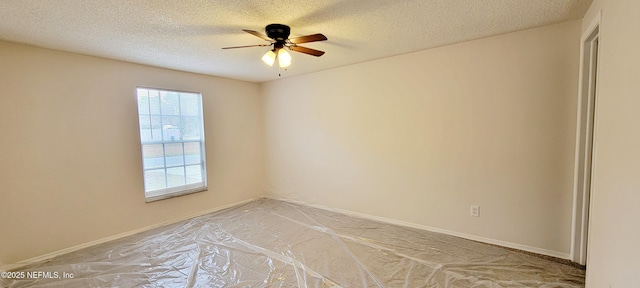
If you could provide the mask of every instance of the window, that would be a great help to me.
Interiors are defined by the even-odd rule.
[[[148,202],[207,190],[202,102],[202,96],[198,93],[162,90],[146,88],[137,88],[137,97],[141,145],[142,150],[145,198]]]

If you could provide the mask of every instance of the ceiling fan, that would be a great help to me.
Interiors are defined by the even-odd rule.
[[[268,24],[265,29],[266,35],[256,31],[243,29],[243,31],[258,37],[271,43],[269,44],[262,44],[241,46],[227,47],[221,49],[229,49],[253,47],[268,47],[273,46],[273,49],[267,52],[262,58],[263,61],[270,66],[274,64],[276,59],[279,59],[279,67],[286,68],[291,64],[291,57],[284,47],[292,51],[299,52],[318,57],[322,56],[326,52],[300,46],[297,44],[328,40],[323,34],[315,34],[288,39],[290,32],[290,27],[282,24]]]

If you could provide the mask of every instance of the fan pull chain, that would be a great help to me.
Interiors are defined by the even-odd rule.
[[[280,71],[279,71],[278,76],[281,77],[282,76]],[[289,68],[285,68],[284,71],[286,72],[288,69]],[[280,70],[280,68],[278,69]]]

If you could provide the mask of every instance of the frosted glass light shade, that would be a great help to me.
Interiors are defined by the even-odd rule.
[[[263,62],[272,67],[275,61],[276,55],[273,50],[270,50],[261,58]]]
[[[282,68],[286,68],[291,65],[291,55],[284,49],[280,49],[278,52],[279,66]]]

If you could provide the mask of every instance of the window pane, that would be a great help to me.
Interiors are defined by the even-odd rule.
[[[199,165],[192,165],[190,166],[186,166],[186,179],[187,183],[185,184],[191,184],[203,182],[201,166]]]
[[[192,142],[188,143],[184,143],[185,164],[187,165],[192,164],[197,164],[201,163],[201,159],[200,144],[199,142]]]
[[[176,143],[174,144],[165,144],[165,152],[164,150],[165,156],[166,166],[168,167],[180,165],[184,165],[183,152],[182,143]]]
[[[162,137],[162,131],[161,126],[162,128],[161,116],[149,116],[145,117],[140,115],[141,135],[141,139],[142,143],[151,142],[156,142],[161,141]]]
[[[200,140],[200,130],[201,132],[200,123],[200,119],[199,117],[187,116],[183,116],[182,119],[182,134],[183,140]]]
[[[140,115],[147,114],[149,114],[149,102],[148,91],[143,89],[138,89],[138,110]]]
[[[185,177],[184,166],[180,166],[180,167],[171,168],[167,168],[167,188],[175,187],[185,185]]]
[[[148,90],[149,92],[149,110],[150,114],[159,115],[160,113],[160,101],[159,92],[156,90]]]
[[[181,125],[180,126],[181,121],[179,116],[162,116],[162,126],[164,138],[164,141],[177,141],[182,140]]]
[[[197,116],[200,114],[199,109],[200,107],[197,94],[189,93],[181,93],[180,95],[180,99],[181,115]]]
[[[162,115],[180,115],[179,94],[175,92],[166,92],[164,91],[160,93],[161,95],[161,107]]]
[[[152,145],[143,145],[143,165],[144,169],[158,168],[165,167],[164,160],[163,144],[154,144]]]
[[[142,142],[147,142],[151,141],[151,117],[148,115],[140,115],[139,118],[140,131],[140,135]]]
[[[167,188],[166,185],[166,181],[165,170],[163,169],[158,169],[156,170],[151,170],[145,171],[145,180],[144,178],[145,186],[145,192],[163,189]]]

